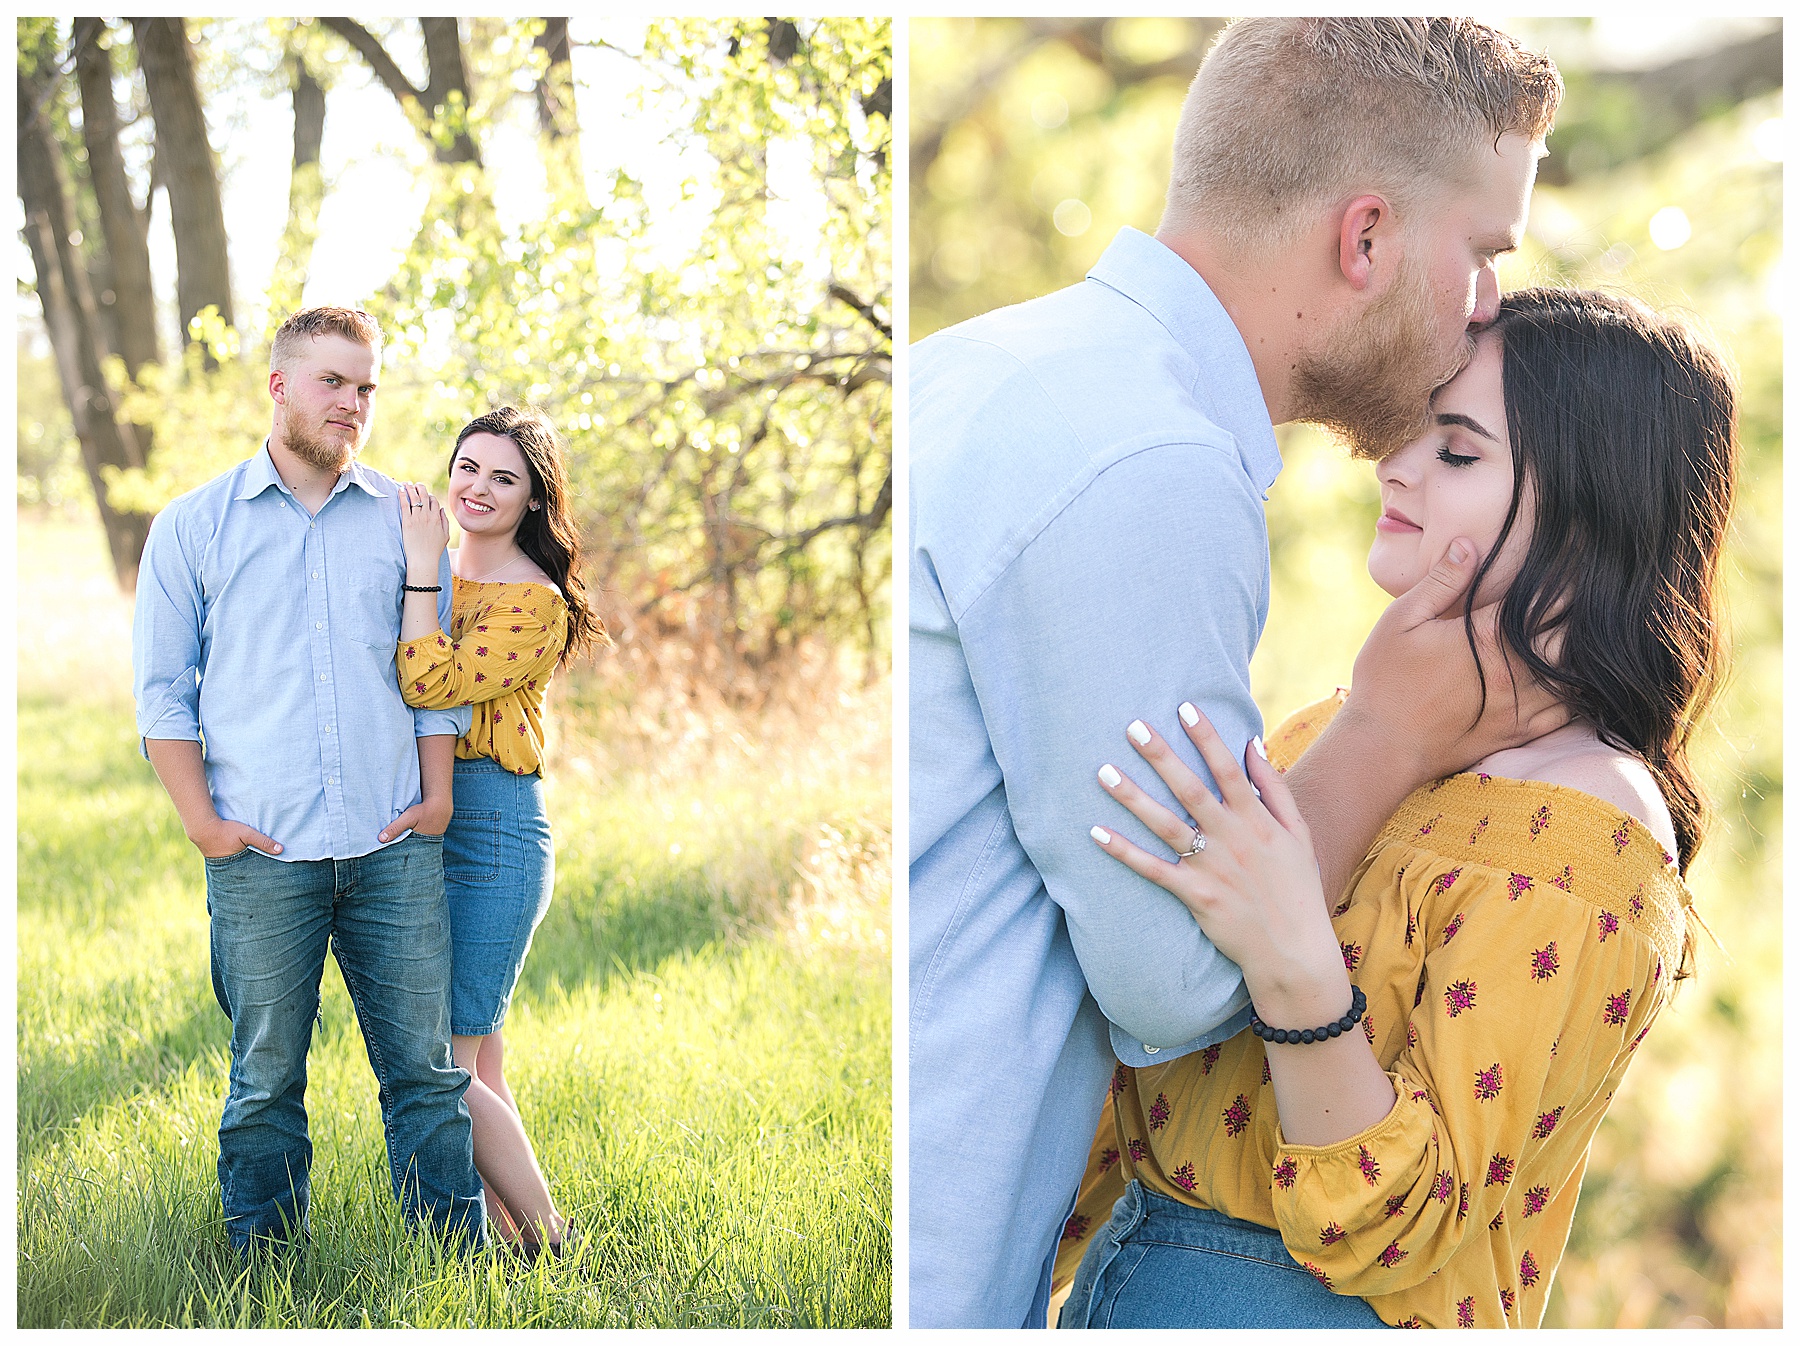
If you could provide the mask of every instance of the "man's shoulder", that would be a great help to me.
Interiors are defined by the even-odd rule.
[[[215,518],[226,505],[240,494],[251,471],[255,468],[258,455],[252,454],[214,477],[174,497],[157,513],[157,520],[166,526],[184,526],[200,520]]]
[[[1029,365],[1064,352],[1112,347],[1122,330],[1130,330],[1140,339],[1155,339],[1156,321],[1133,301],[1102,283],[1084,280],[1051,293],[976,315],[922,339],[913,346],[915,366],[968,359],[971,347],[987,348],[994,358]]]
[[[354,462],[352,470],[368,484],[379,489],[384,493],[390,494],[398,488],[399,483],[397,479],[358,459]]]
[[[1013,443],[1039,458],[1046,435],[1081,446],[1082,457],[1106,456],[1111,448],[1151,442],[1193,442],[1232,447],[1236,440],[1218,421],[1197,360],[1154,315],[1128,296],[1092,279],[1039,298],[975,317],[924,339],[914,347],[909,378],[914,457],[949,450],[972,429],[978,434],[984,456]]]

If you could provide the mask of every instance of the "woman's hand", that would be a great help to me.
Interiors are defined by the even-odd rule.
[[[428,489],[420,483],[405,483],[400,486],[400,506],[403,547],[407,563],[408,583],[426,585],[438,583],[439,559],[448,542],[449,524],[444,509]]]
[[[1189,703],[1182,704],[1180,717],[1223,794],[1220,800],[1143,721],[1135,721],[1127,733],[1140,755],[1154,768],[1203,833],[1206,845],[1198,853],[1176,859],[1159,858],[1101,827],[1093,829],[1094,840],[1113,857],[1183,901],[1215,946],[1240,966],[1259,1017],[1274,1027],[1313,1027],[1341,1017],[1350,1001],[1348,978],[1330,919],[1307,827],[1278,772],[1261,754],[1259,740],[1245,753],[1248,779],[1208,721]],[[1179,855],[1195,845],[1194,827],[1155,801],[1109,764],[1099,771],[1101,785]]]

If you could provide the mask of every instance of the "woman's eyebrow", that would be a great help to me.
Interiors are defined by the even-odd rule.
[[[1461,426],[1497,444],[1500,440],[1473,418],[1459,413],[1439,412],[1436,416],[1437,423],[1441,425]]]

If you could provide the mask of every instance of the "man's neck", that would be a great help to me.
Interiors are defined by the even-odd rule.
[[[301,458],[288,448],[278,430],[270,434],[268,445],[271,459],[278,476],[309,514],[316,514],[335,489],[339,479],[350,466],[348,457],[339,468],[321,468]]]
[[[1173,229],[1165,225],[1155,236],[1197,271],[1230,317],[1247,347],[1272,424],[1280,424],[1291,418],[1293,378],[1299,355],[1328,323],[1315,275],[1306,263],[1308,250],[1302,247],[1249,260],[1228,245],[1198,232]]]

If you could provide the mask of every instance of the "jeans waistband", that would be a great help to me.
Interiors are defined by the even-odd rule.
[[[469,759],[457,758],[454,767],[456,774],[502,774],[524,780],[536,779],[539,773],[533,772],[520,774],[512,772],[493,759],[486,757],[480,757]]]

